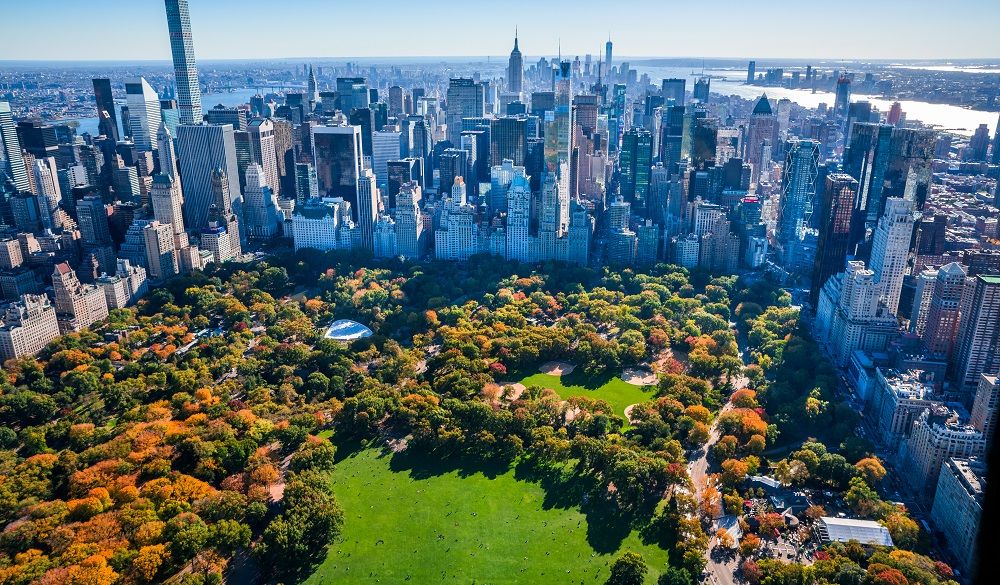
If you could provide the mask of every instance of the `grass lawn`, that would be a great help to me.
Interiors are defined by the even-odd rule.
[[[561,377],[540,373],[531,374],[519,381],[527,387],[534,385],[552,389],[564,399],[576,396],[586,396],[591,398],[605,400],[612,406],[617,414],[624,415],[625,408],[630,405],[651,400],[654,392],[654,387],[641,387],[626,383],[617,376],[608,378],[595,379],[586,377],[582,372],[575,371],[571,374]]]
[[[333,475],[336,496],[345,511],[345,525],[340,539],[306,582],[312,584],[495,584],[603,584],[616,557],[627,549],[640,553],[650,568],[646,584],[653,584],[668,560],[668,552],[655,544],[645,544],[630,522],[611,510],[604,502],[581,505],[583,487],[576,481],[528,479],[526,468],[471,470],[417,455],[384,453],[374,448],[353,452],[339,461]]]

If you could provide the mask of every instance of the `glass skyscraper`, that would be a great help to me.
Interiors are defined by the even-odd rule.
[[[187,0],[165,0],[165,4],[177,92],[177,98],[181,124],[193,124],[202,122],[202,113],[201,96],[193,45],[189,13]]]
[[[778,242],[787,253],[798,239],[802,228],[808,225],[815,188],[818,170],[819,143],[812,140],[789,141],[786,157],[776,234]]]

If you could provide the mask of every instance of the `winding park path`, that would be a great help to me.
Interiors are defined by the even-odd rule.
[[[700,502],[702,494],[707,485],[709,464],[708,457],[711,447],[721,438],[718,424],[722,414],[732,409],[732,404],[728,401],[715,417],[710,428],[709,438],[705,445],[698,451],[696,457],[688,462],[688,472],[694,488],[696,498]],[[703,582],[715,585],[738,585],[734,573],[738,567],[738,562],[735,557],[725,558],[713,558],[711,544],[706,554],[706,569],[708,576]],[[742,374],[733,379],[731,385],[734,390],[746,387],[750,381]],[[744,340],[737,330],[737,339],[740,344],[741,356],[746,365],[749,355],[745,350]],[[709,534],[710,539],[714,541],[714,535]]]

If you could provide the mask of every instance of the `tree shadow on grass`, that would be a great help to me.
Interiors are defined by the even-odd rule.
[[[515,478],[521,481],[537,483],[542,487],[545,494],[543,501],[543,509],[568,509],[577,508],[585,515],[587,524],[587,542],[596,553],[609,555],[619,550],[623,542],[640,522],[643,513],[622,508],[614,501],[606,497],[600,482],[591,476],[580,474],[570,467],[537,465],[529,460],[521,460],[515,468]]]
[[[560,381],[563,386],[575,386],[584,388],[588,390],[596,390],[604,386],[613,380],[617,374],[613,371],[606,371],[596,374],[589,374],[584,372],[581,364],[574,364],[577,366],[572,373],[561,376]],[[508,383],[519,382],[528,377],[541,373],[539,370],[541,363],[512,370],[505,377]]]
[[[406,472],[414,479],[427,479],[455,472],[461,477],[467,477],[477,474],[481,474],[489,479],[494,479],[510,470],[510,463],[504,460],[489,458],[480,458],[458,454],[443,457],[440,453],[421,453],[408,449],[391,455],[390,468],[393,472]]]
[[[543,509],[578,509],[584,514],[587,525],[587,542],[594,551],[600,554],[611,554],[619,550],[623,542],[635,528],[642,530],[647,526],[650,509],[634,510],[623,508],[607,496],[600,482],[591,476],[578,473],[572,466],[552,465],[541,465],[527,458],[522,458],[513,467],[515,480],[539,485],[544,493],[542,504]],[[367,448],[381,448],[380,457],[390,457],[389,465],[392,472],[407,473],[415,480],[422,480],[456,472],[460,478],[478,474],[493,479],[510,471],[511,463],[498,458],[483,458],[458,454],[446,456],[436,453],[427,454],[411,450],[394,453],[388,448],[368,445]],[[366,448],[359,440],[343,440],[337,442],[337,462],[355,456]]]
[[[606,371],[596,374],[588,374],[584,372],[582,368],[579,367],[571,373],[562,377],[561,381],[564,386],[578,386],[590,390],[596,390],[604,386],[613,380],[616,375],[614,372]]]

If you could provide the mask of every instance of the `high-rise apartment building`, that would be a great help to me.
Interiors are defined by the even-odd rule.
[[[907,266],[909,247],[913,232],[912,202],[898,198],[891,198],[886,202],[885,211],[877,226],[873,239],[870,267],[882,289],[882,300],[890,312],[897,313],[902,285]]]
[[[779,126],[777,117],[773,112],[766,94],[762,94],[753,108],[748,125],[744,157],[752,166],[752,182],[757,183],[763,166],[772,164],[770,158],[764,160],[765,145],[769,146],[778,144],[779,136]]]
[[[185,228],[183,217],[183,199],[180,192],[178,183],[168,175],[160,173],[154,176],[150,192],[150,203],[154,218],[161,223],[170,224],[174,234],[184,233]]]
[[[812,202],[816,189],[815,185],[818,173],[819,144],[812,140],[794,140],[788,142],[782,185],[776,233],[777,240],[782,249],[786,263],[790,262],[796,245],[800,238],[801,231],[808,226],[812,211]]]
[[[960,263],[953,262],[943,266],[935,271],[935,277],[922,330],[922,340],[924,345],[931,354],[947,359],[950,355],[956,339],[960,318],[961,301],[966,280],[966,272]],[[918,314],[918,328],[920,327]]]
[[[276,197],[280,196],[280,188],[281,184],[278,165],[274,123],[269,119],[254,119],[247,124],[251,161],[261,167],[266,182]]]
[[[953,379],[956,391],[971,394],[977,386],[982,374],[994,375],[1000,372],[1000,275],[978,275],[967,284],[967,292],[963,294],[963,300],[961,310],[961,321],[952,361],[954,370]]]
[[[52,276],[55,305],[60,332],[65,333],[79,331],[108,316],[108,308],[106,298],[102,289],[98,286],[81,283],[76,274],[70,267],[68,263],[63,262],[56,265]]]
[[[652,136],[648,130],[641,128],[632,128],[624,133],[619,156],[620,180],[620,194],[640,213],[646,213],[652,163]]]
[[[310,199],[303,205],[297,205],[292,216],[291,226],[294,245],[296,250],[311,249],[322,251],[340,249],[353,249],[358,243],[358,230],[352,219],[352,213],[349,203],[339,198],[326,198],[324,199]]]
[[[260,165],[253,163],[248,168],[246,174],[246,189],[244,193],[243,208],[243,226],[248,238],[259,240],[265,240],[275,237],[278,233],[281,220],[281,216],[275,194],[268,183],[266,174]]]
[[[443,207],[440,218],[439,228],[434,231],[435,253],[435,258],[447,260],[464,260],[478,252],[478,242],[475,218],[475,208],[466,201],[466,186],[460,177],[455,183],[450,193],[443,198]]]
[[[194,51],[193,41],[187,0],[165,0],[165,6],[174,68],[177,100],[180,113],[179,119],[181,124],[196,124],[202,121],[201,93]]]
[[[374,248],[374,225],[379,212],[380,204],[380,195],[375,176],[371,169],[363,169],[361,175],[358,179],[357,194],[357,216],[358,246],[371,252]]]
[[[396,245],[397,255],[414,260],[422,258],[426,251],[426,237],[424,226],[423,214],[421,210],[422,190],[415,182],[411,181],[402,185],[401,189],[396,199],[396,206],[394,214]]]
[[[118,127],[117,116],[110,79],[104,78],[95,78],[92,80],[97,109],[99,133],[118,143],[120,137]]]
[[[235,214],[239,217],[242,213],[242,193],[237,179],[239,171],[234,131],[231,125],[212,125],[208,124],[182,125],[178,129],[176,144],[184,190],[183,214],[186,221],[186,227],[193,230],[199,230],[207,225],[210,207],[214,200],[212,185],[213,172],[221,168],[229,180],[229,200]],[[241,235],[241,241],[246,238]]]
[[[12,303],[6,307],[0,327],[0,364],[10,359],[35,355],[61,334],[55,310],[46,295],[24,295],[19,302]]]
[[[985,441],[982,433],[970,425],[960,423],[956,414],[944,406],[937,406],[923,411],[913,424],[911,433],[902,452],[903,473],[917,492],[928,502],[932,500],[942,465],[951,457],[965,458],[982,456],[985,451]]]
[[[982,514],[983,495],[985,490],[987,470],[983,462],[976,458],[953,458],[948,459],[941,469],[930,514],[930,518],[936,529],[941,531],[944,535],[943,541],[958,561],[955,567],[967,575],[975,575],[978,565],[979,552],[978,545]]]
[[[360,126],[313,126],[312,131],[312,159],[316,170],[320,195],[324,197],[339,197],[355,206],[357,202],[356,195],[358,179],[361,175],[362,163],[362,147]]]
[[[6,173],[13,181],[14,185],[19,192],[31,192],[31,187],[17,132],[16,126],[13,120],[10,104],[4,101],[0,101],[0,145],[2,149],[0,153],[0,172]]]
[[[848,256],[854,207],[858,184],[851,176],[843,173],[836,173],[826,176],[819,218],[819,234],[811,284],[810,297],[814,307],[818,301],[820,290],[829,278],[843,270]]]
[[[146,262],[149,277],[153,280],[161,282],[180,273],[179,260],[175,245],[175,236],[172,226],[158,221],[152,221],[145,226],[142,231],[145,248]]]
[[[1000,414],[1000,378],[996,375],[990,375],[982,374],[978,385],[971,410],[970,424],[982,433],[986,444],[987,451],[991,450],[997,432],[998,418]]]
[[[157,135],[162,122],[159,97],[143,76],[125,81],[125,85],[129,116],[129,122],[132,140],[138,150],[150,152],[155,149]]]
[[[531,188],[528,178],[521,167],[515,167],[513,177],[507,190],[506,254],[507,258],[523,262],[531,262],[536,261],[538,254],[538,235],[531,230],[532,212],[532,197]]]
[[[853,352],[857,350],[884,351],[890,340],[897,336],[898,325],[896,317],[888,312],[880,302],[882,296],[880,284],[876,282],[874,272],[866,268],[864,262],[848,261],[846,271],[828,279],[821,291],[816,311],[815,330],[817,340],[827,345],[834,360],[839,366],[846,366],[849,362]]]

